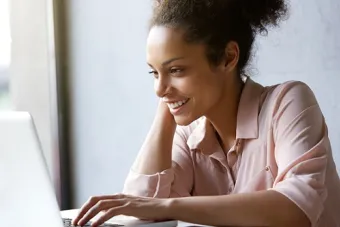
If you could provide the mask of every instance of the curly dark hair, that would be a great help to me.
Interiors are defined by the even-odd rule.
[[[240,74],[245,74],[244,70],[250,58],[254,41],[257,34],[267,34],[267,28],[270,26],[277,26],[280,20],[284,19],[287,13],[287,3],[283,0],[160,0],[156,1],[153,10],[153,15],[150,24],[150,28],[154,26],[167,26],[173,28],[185,29],[185,40],[190,43],[202,43],[206,45],[207,49],[207,58],[211,64],[216,65],[220,63],[225,54],[225,47],[230,41],[234,41],[238,43],[240,51],[239,60],[237,68]]]

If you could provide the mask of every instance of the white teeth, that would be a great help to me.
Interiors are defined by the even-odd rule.
[[[185,104],[188,100],[189,99],[185,100],[184,100],[172,103],[168,103],[168,106],[173,109],[175,109]]]

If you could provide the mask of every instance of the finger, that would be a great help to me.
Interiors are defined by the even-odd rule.
[[[81,226],[87,223],[88,222],[100,212],[102,211],[106,211],[112,208],[124,205],[126,202],[126,200],[124,199],[110,199],[108,200],[102,200],[98,202],[98,203],[88,210],[88,212],[80,219],[79,224]]]
[[[79,221],[87,212],[91,207],[95,205],[98,201],[108,199],[110,199],[121,198],[125,196],[121,194],[116,194],[114,195],[108,195],[98,196],[90,197],[86,203],[81,207],[77,216],[73,221],[72,225],[77,225]]]
[[[81,226],[85,224],[98,214],[100,212],[114,207],[119,206],[122,204],[120,201],[110,199],[108,200],[102,200],[100,201],[91,208],[88,211],[80,220],[79,223]]]
[[[72,224],[76,226],[77,225],[78,225],[79,220],[83,218],[83,216],[87,213],[89,209],[95,205],[98,201],[103,200],[110,199],[121,198],[125,195],[119,194],[115,194],[117,195],[108,195],[100,196],[90,197],[86,203],[81,207],[77,216],[73,221]]]
[[[108,220],[117,215],[118,215],[124,214],[124,210],[128,206],[124,205],[122,206],[115,207],[110,209],[106,212],[99,218],[95,221],[93,222],[91,226],[93,227],[97,227],[103,224]]]

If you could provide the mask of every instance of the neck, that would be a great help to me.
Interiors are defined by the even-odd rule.
[[[214,106],[210,112],[206,117],[211,123],[215,129],[218,134],[219,140],[224,151],[228,151],[232,147],[235,142],[236,138],[237,116],[239,103],[243,87],[244,84],[239,75],[234,75],[226,84],[225,91],[222,96],[219,102]]]

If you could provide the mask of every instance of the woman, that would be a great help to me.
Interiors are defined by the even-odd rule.
[[[215,226],[308,226],[333,227],[340,226],[340,218],[337,212],[340,208],[340,183],[332,156],[325,122],[317,101],[308,86],[300,82],[289,82],[269,87],[264,87],[256,83],[246,76],[245,71],[256,34],[267,31],[266,27],[276,25],[286,15],[287,7],[283,0],[163,0],[154,7],[153,16],[147,42],[147,60],[155,81],[155,89],[160,101],[155,119],[148,136],[131,170],[124,188],[124,194],[92,197],[82,208],[74,223],[82,225],[103,210],[103,216],[92,225],[96,226],[117,214],[130,215],[145,219],[173,219]]]

